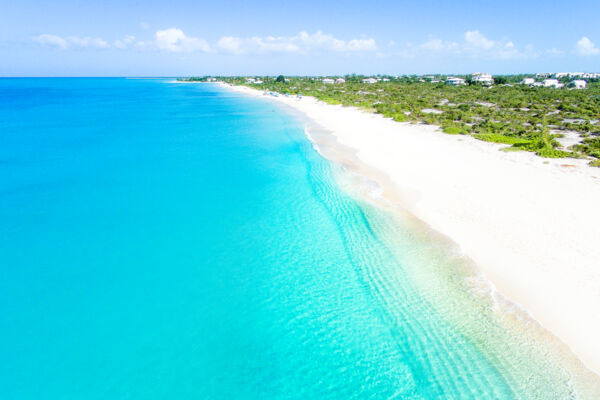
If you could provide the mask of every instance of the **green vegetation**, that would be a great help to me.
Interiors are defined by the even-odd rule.
[[[495,77],[495,85],[488,87],[476,84],[455,87],[444,83],[445,76],[404,76],[400,77],[382,76],[376,84],[362,83],[364,76],[344,75],[345,83],[335,84],[326,84],[318,77],[260,77],[261,83],[248,82],[244,77],[230,77],[218,79],[234,84],[245,85],[262,90],[291,95],[301,94],[314,97],[330,104],[338,104],[357,107],[377,113],[400,122],[423,123],[439,125],[444,133],[470,135],[480,140],[505,144],[516,150],[530,151],[544,157],[585,157],[600,161],[600,82],[588,81],[588,88],[584,90],[574,90],[527,86],[518,84],[526,75],[508,75]],[[582,143],[574,145],[567,149],[560,149],[560,143],[556,140],[562,131],[575,131],[585,137]],[[187,78],[191,80],[201,80],[204,78]],[[470,82],[469,76],[462,76]]]
[[[442,129],[444,133],[451,134],[466,134],[466,131],[456,126],[443,126]]]
[[[495,133],[479,133],[477,134],[473,134],[473,137],[480,140],[490,142],[506,144],[515,145],[517,144],[522,145],[530,143],[530,139],[504,135]]]
[[[592,138],[585,138],[581,144],[575,145],[572,147],[576,150],[588,154],[593,157],[600,159],[600,137],[596,137]]]
[[[597,137],[590,138],[588,137],[583,140],[581,144],[577,144],[573,146],[573,150],[590,156],[595,158],[590,162],[590,166],[600,167],[600,137],[596,136]]]
[[[571,153],[556,149],[558,144],[553,135],[551,135],[545,130],[540,133],[533,136],[529,141],[522,143],[515,143],[514,146],[525,150],[536,152],[537,155],[548,158],[555,158],[568,157],[572,155]]]

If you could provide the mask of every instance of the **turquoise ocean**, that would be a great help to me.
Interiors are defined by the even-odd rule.
[[[520,311],[497,302],[466,261],[416,221],[393,213],[362,197],[357,178],[340,166],[323,158],[305,135],[305,120],[269,100],[248,97],[213,84],[183,84],[164,79],[0,79],[0,399],[555,399],[596,398],[596,381],[565,349]]]

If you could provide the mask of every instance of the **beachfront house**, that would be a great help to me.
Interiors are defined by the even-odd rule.
[[[535,83],[535,79],[533,78],[524,78],[521,82],[521,84],[528,85],[533,85]]]
[[[494,81],[492,75],[488,73],[485,73],[477,72],[472,74],[472,81],[473,83],[477,83],[485,86],[489,86],[493,85]]]
[[[466,84],[465,79],[457,77],[448,77],[446,80],[446,84],[454,86],[459,86],[464,85]]]
[[[439,83],[440,81],[439,79],[434,76],[430,75],[426,76],[424,76],[423,79],[420,80],[420,82],[424,82]]]
[[[373,78],[366,78],[362,80],[362,83],[365,83],[372,84],[377,82],[377,79]]]
[[[343,78],[337,78],[335,81],[336,84],[341,84],[345,83],[345,79]]]
[[[565,85],[561,83],[556,79],[552,79],[550,78],[548,79],[544,79],[543,82],[542,81],[544,87],[561,88]]]
[[[587,85],[587,82],[584,80],[573,80],[568,86],[576,89],[585,89]]]
[[[216,78],[212,77],[207,77],[206,80],[208,82],[216,82]]]
[[[335,81],[333,79],[329,78],[326,78],[321,81],[325,84],[333,84]]]

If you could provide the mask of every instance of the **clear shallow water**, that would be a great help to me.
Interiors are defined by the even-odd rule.
[[[244,97],[212,85],[177,84],[159,80],[93,79],[0,79],[0,380],[0,394],[9,399],[258,399],[386,399],[456,399],[571,398],[577,395],[572,376],[518,331],[482,310],[471,298],[450,297],[461,286],[430,271],[445,271],[455,260],[416,237],[408,225],[399,228],[385,213],[339,189],[341,170],[322,159],[305,137],[302,122],[268,102]],[[502,350],[515,344],[515,350],[505,356]]]

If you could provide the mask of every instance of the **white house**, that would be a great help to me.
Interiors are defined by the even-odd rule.
[[[543,84],[544,88],[545,87],[562,88],[564,85],[560,83],[557,79],[544,79]]]
[[[367,83],[372,84],[377,82],[377,79],[373,78],[366,78],[362,80],[362,83]]]
[[[583,73],[581,77],[583,78],[594,79],[599,79],[600,77],[600,73]]]
[[[465,85],[466,84],[465,79],[457,77],[448,77],[446,80],[446,84],[452,85],[455,86]]]
[[[329,78],[326,78],[321,81],[325,84],[333,84],[335,81],[334,80]]]
[[[345,83],[345,79],[343,78],[337,78],[335,81],[336,84],[341,84]]]
[[[477,83],[484,85],[489,86],[493,85],[494,81],[492,75],[488,73],[485,73],[477,72],[472,74],[472,82]]]
[[[216,82],[216,78],[211,77],[207,77],[206,80],[208,82]]]
[[[533,85],[535,83],[535,79],[533,78],[524,78],[521,82],[521,84],[528,85]]]
[[[587,85],[587,82],[584,80],[574,80],[568,85],[576,89],[585,89]]]

